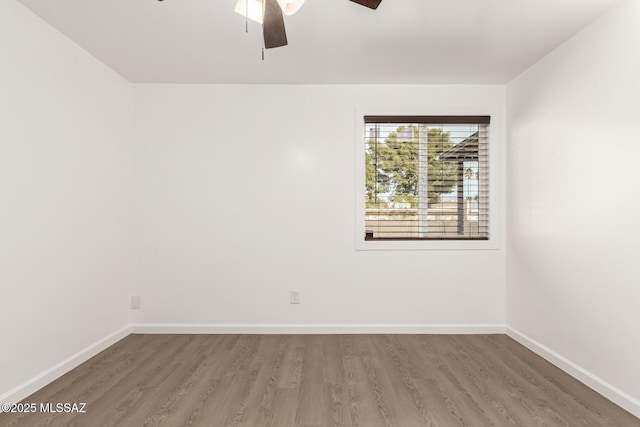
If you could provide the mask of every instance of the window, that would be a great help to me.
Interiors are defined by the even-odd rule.
[[[384,240],[489,240],[489,165],[488,146],[490,116],[364,116],[365,183],[365,222],[364,239],[369,241]]]

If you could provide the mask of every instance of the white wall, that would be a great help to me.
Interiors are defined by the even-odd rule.
[[[576,370],[583,369],[583,378],[609,384],[599,388],[612,396],[618,394],[618,401],[640,415],[640,268],[638,245],[640,241],[640,194],[638,185],[640,88],[640,3],[634,0],[625,4],[594,23],[508,85],[508,236],[508,323],[510,327],[572,362]]]
[[[131,223],[131,89],[129,84],[15,1],[0,1],[0,186],[0,368],[0,395],[12,396],[12,390],[30,380],[126,325],[128,321],[128,292],[130,287]]]
[[[403,111],[450,113],[461,107],[504,112],[505,88],[501,86],[270,86],[135,85],[134,92],[134,176],[137,283],[135,293],[142,295],[142,308],[133,319],[139,323],[227,325],[324,325],[404,325],[502,325],[506,324],[504,244],[498,250],[377,252],[355,250],[355,109],[367,106],[396,106]],[[500,151],[504,122],[495,117],[493,149]],[[494,206],[494,233],[502,235],[501,207]],[[289,289],[301,289],[302,305],[289,305]],[[505,172],[499,163],[495,166],[502,181]]]

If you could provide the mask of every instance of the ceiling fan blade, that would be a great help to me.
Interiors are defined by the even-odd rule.
[[[265,46],[266,49],[275,48],[288,45],[284,22],[283,13],[279,5],[276,0],[264,0],[264,13],[263,34]]]
[[[375,10],[378,7],[382,0],[351,0],[351,1],[361,5]]]

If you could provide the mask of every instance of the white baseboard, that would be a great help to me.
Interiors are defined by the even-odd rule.
[[[0,396],[0,402],[5,403],[16,403],[42,388],[89,359],[127,336],[131,333],[130,327],[127,326],[87,347],[33,378],[17,386]]]
[[[131,333],[160,334],[502,334],[506,333],[506,326],[489,324],[471,325],[426,325],[404,324],[276,324],[132,324]]]
[[[640,401],[622,391],[590,372],[538,342],[518,331],[509,327],[507,330],[507,335],[516,341],[572,376],[584,384],[634,415],[640,418]]]

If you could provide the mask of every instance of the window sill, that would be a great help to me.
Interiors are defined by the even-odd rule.
[[[439,251],[446,250],[499,250],[499,243],[494,239],[459,239],[449,240],[428,238],[418,239],[365,239],[361,237],[356,239],[355,246],[356,251],[424,251],[435,250]]]
[[[490,239],[487,237],[440,237],[442,238],[433,237],[417,238],[419,237],[409,238],[395,238],[391,237],[387,238],[373,238],[365,237],[364,241],[377,241],[381,242],[388,241],[487,241]]]

